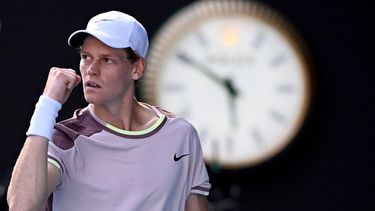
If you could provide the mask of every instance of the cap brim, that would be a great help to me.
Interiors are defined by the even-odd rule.
[[[96,38],[108,46],[114,48],[119,48],[117,49],[130,47],[132,46],[122,44],[117,42],[117,43],[112,40],[114,40],[112,36],[101,32],[95,31],[82,30],[78,30],[71,35],[68,40],[68,44],[72,47],[77,48],[81,47],[83,43],[85,38],[89,35],[90,35]]]
[[[69,46],[76,48],[78,48],[82,45],[84,40],[88,35],[92,35],[92,36],[96,37],[96,36],[86,30],[79,30],[75,32],[69,37],[68,42]]]

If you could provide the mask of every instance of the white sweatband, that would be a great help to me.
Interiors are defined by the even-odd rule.
[[[34,135],[41,136],[46,138],[50,141],[52,139],[53,129],[56,122],[56,118],[58,115],[58,111],[61,109],[62,105],[57,101],[49,97],[42,95],[41,95],[39,99],[39,100],[35,106],[35,109],[33,115],[31,119],[29,128],[27,132],[26,133],[27,136]]]

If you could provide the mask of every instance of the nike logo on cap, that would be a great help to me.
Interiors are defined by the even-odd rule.
[[[189,155],[190,154],[184,154],[178,157],[177,156],[175,152],[174,157],[174,161],[176,161],[176,162],[182,158]]]
[[[95,23],[107,21],[114,21],[111,19],[99,19],[101,20],[96,20]]]

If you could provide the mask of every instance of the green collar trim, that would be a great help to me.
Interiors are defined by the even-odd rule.
[[[124,135],[128,135],[135,136],[144,135],[149,133],[153,131],[159,127],[162,122],[163,122],[166,117],[165,115],[161,115],[157,121],[150,127],[144,130],[138,131],[130,131],[121,129],[114,126],[108,123],[106,123],[106,127],[116,132]]]

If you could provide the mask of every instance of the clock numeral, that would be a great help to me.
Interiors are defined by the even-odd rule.
[[[285,55],[281,54],[279,55],[278,55],[274,57],[270,60],[270,65],[275,67],[279,66],[285,62],[286,60],[286,59]]]
[[[227,137],[226,142],[226,151],[229,152],[233,152],[233,148],[234,142],[233,141],[233,137]]]
[[[271,118],[276,121],[280,123],[284,123],[285,121],[285,116],[284,116],[279,112],[275,110],[272,110],[270,113]]]
[[[240,35],[239,37],[240,32],[240,28],[234,23],[230,23],[223,26],[221,33],[221,44],[225,47],[235,47],[239,45],[240,41]]]
[[[220,146],[218,141],[216,140],[218,139],[213,139],[212,144],[212,160],[215,162],[219,162],[220,154]]]
[[[198,129],[199,131],[199,135],[201,143],[203,144],[207,143],[208,133],[206,129],[204,128]]]
[[[183,117],[188,118],[190,117],[191,112],[189,108],[189,107],[186,106],[182,108],[178,113],[179,115]]]
[[[260,48],[264,41],[265,37],[264,33],[260,31],[258,31],[253,41],[252,42],[252,47],[256,49]]]
[[[253,140],[255,140],[255,142],[258,146],[262,146],[264,144],[264,140],[263,136],[258,129],[251,129],[251,130],[250,134]]]
[[[210,46],[209,45],[209,43],[205,36],[200,32],[197,32],[196,35],[196,37],[199,43],[204,47]]]
[[[276,88],[277,92],[280,93],[291,93],[295,91],[294,87],[291,85],[283,84],[285,85],[278,85]]]
[[[168,84],[164,87],[164,91],[171,93],[180,93],[184,91],[184,88],[182,84]]]

